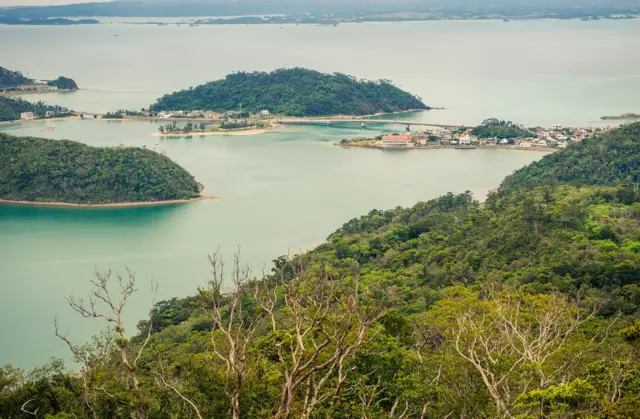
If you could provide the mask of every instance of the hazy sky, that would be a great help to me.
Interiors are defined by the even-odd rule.
[[[104,0],[0,0],[0,6],[22,6],[45,5],[63,5],[75,3],[86,3],[94,1],[106,1]]]

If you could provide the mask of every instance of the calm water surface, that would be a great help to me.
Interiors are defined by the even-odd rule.
[[[566,124],[583,125],[598,121],[601,116],[640,111],[640,20],[627,21],[538,21],[505,23],[493,21],[461,22],[423,22],[348,24],[336,27],[259,25],[166,26],[113,24],[109,25],[53,27],[0,26],[0,54],[3,66],[24,71],[32,78],[49,78],[62,74],[74,78],[85,91],[36,97],[83,111],[100,111],[146,107],[162,94],[219,78],[233,71],[271,70],[282,67],[303,66],[327,72],[342,72],[369,79],[390,79],[406,90],[419,95],[430,105],[449,109],[425,115],[424,119],[446,123],[475,124],[490,116],[535,125]]]
[[[127,313],[131,327],[149,311],[149,284],[152,279],[160,283],[159,298],[188,295],[209,279],[205,255],[220,247],[228,256],[241,244],[244,259],[258,272],[277,256],[314,246],[347,220],[373,209],[406,206],[450,192],[470,190],[481,198],[510,172],[541,157],[539,153],[496,150],[391,151],[342,149],[331,145],[342,138],[363,135],[359,129],[291,127],[252,137],[214,136],[170,139],[154,137],[156,123],[89,121],[46,122],[0,126],[13,134],[72,139],[93,145],[145,146],[163,152],[190,171],[206,186],[205,193],[221,199],[169,207],[97,210],[61,209],[0,206],[0,361],[31,368],[53,356],[68,356],[64,347],[53,336],[52,320],[55,314],[77,342],[85,341],[103,325],[75,316],[65,305],[64,296],[86,294],[93,270],[135,270],[141,290]],[[143,107],[165,92],[214,79],[234,70],[262,70],[299,65],[326,71],[340,71],[366,78],[387,78],[422,96],[426,102],[449,110],[408,115],[411,119],[470,124],[492,116],[534,124],[590,124],[602,116],[639,110],[640,22],[470,22],[344,25],[338,27],[288,26],[169,27],[114,25],[83,27],[0,27],[0,56],[4,67],[22,70],[32,77],[71,76],[89,90],[32,97],[82,110],[108,110]],[[56,131],[39,131],[46,125],[56,125]],[[379,128],[371,127],[366,134],[379,134]]]

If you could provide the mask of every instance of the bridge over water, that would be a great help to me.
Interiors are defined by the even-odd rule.
[[[347,118],[343,119],[339,118],[335,119],[317,119],[310,118],[306,119],[278,119],[277,121],[282,124],[297,125],[329,125],[345,123],[358,123],[365,127],[368,124],[390,124],[403,125],[407,127],[415,126],[419,126],[448,129],[454,129],[467,128],[466,126],[460,125],[450,125],[442,124],[411,121],[387,119],[379,119]]]

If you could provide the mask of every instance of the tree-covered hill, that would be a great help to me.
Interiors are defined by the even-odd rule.
[[[17,201],[56,202],[83,204],[101,204],[158,201],[194,198],[199,196],[199,185],[188,172],[163,155],[146,149],[117,147],[111,148],[98,148],[67,140],[60,141],[37,138],[15,137],[0,133],[0,199]]]
[[[9,87],[13,87],[22,84],[33,82],[34,81],[26,77],[20,72],[16,71],[12,71],[0,66],[0,89]]]
[[[23,84],[33,84],[37,82],[33,79],[28,78],[18,71],[12,71],[0,66],[0,89],[11,89]],[[75,81],[69,78],[61,76],[46,83],[50,86],[54,86],[64,90],[76,90],[78,87]]]
[[[51,86],[57,87],[58,89],[65,90],[77,90],[78,86],[76,82],[72,79],[62,76],[61,76],[57,78],[57,79],[49,81],[47,84]]]
[[[21,113],[26,112],[32,112],[40,119],[45,118],[48,112],[54,112],[56,117],[61,117],[68,116],[72,113],[66,108],[55,105],[49,105],[43,102],[31,102],[18,98],[11,98],[3,96],[0,96],[0,122],[18,120],[21,118]]]
[[[567,183],[578,186],[583,185],[616,185],[637,183],[640,176],[640,123],[633,123],[587,139],[582,142],[555,153],[546,156],[542,159],[516,172],[505,179],[500,189],[504,192],[517,189],[527,188],[537,185],[559,183]]]
[[[472,134],[477,136],[480,138],[488,138],[509,139],[520,137],[522,138],[535,137],[535,134],[528,130],[522,128],[513,122],[494,119],[493,118],[484,121],[481,125],[477,126],[472,130]]]
[[[301,68],[281,69],[271,72],[236,73],[228,75],[223,79],[164,96],[149,108],[153,111],[186,110],[235,111],[241,107],[252,112],[265,109],[272,113],[293,116],[361,115],[428,108],[420,99],[394,86],[388,81],[361,81],[344,74],[326,74]]]
[[[111,328],[88,346],[78,346],[57,325],[55,331],[82,364],[71,373],[56,361],[25,376],[10,365],[0,369],[0,410],[10,417],[27,418],[22,408],[58,419],[73,417],[124,418],[400,418],[635,418],[640,410],[640,192],[621,175],[591,185],[587,175],[579,186],[556,182],[536,184],[531,174],[528,186],[490,195],[482,205],[468,193],[450,194],[405,208],[375,211],[347,222],[316,249],[295,257],[275,259],[273,271],[256,280],[237,258],[223,271],[219,254],[210,256],[212,282],[189,297],[160,302],[139,325],[139,334],[129,341],[119,312],[134,290],[135,278],[125,276],[117,293],[110,292],[110,274],[98,274],[93,282],[96,298],[112,303],[101,307],[70,299],[70,307],[86,317],[107,316]],[[617,129],[600,141],[619,144],[607,157],[617,166],[616,153],[640,142],[635,126]],[[570,167],[575,155],[589,145],[584,143],[557,154],[553,164]],[[602,161],[588,158],[580,168],[586,173],[602,170]]]

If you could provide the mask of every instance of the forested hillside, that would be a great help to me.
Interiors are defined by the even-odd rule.
[[[58,202],[84,204],[98,204],[157,201],[193,198],[199,196],[199,185],[189,173],[163,155],[146,149],[118,147],[110,148],[98,148],[67,140],[60,141],[37,138],[15,137],[0,133],[0,199],[17,201]]]
[[[352,77],[342,74],[326,74],[301,68],[275,70],[271,73],[261,72],[248,73],[242,72],[228,75],[223,79],[164,96],[149,108],[153,111],[200,110],[217,111],[238,111],[240,107],[251,112],[265,109],[273,113],[294,116],[363,115],[417,109],[427,109],[426,105],[418,98],[394,86],[389,81],[359,81]]]
[[[12,98],[0,96],[0,122],[5,121],[20,120],[22,112],[32,112],[40,119],[45,118],[48,112],[54,112],[56,117],[63,117],[68,116],[71,114],[69,110],[63,107],[55,105],[49,105],[43,102],[31,102],[18,98]]]
[[[628,185],[637,184],[640,176],[640,123],[633,123],[585,140],[558,153],[551,154],[506,178],[500,189],[504,192],[538,185],[560,183],[567,183],[578,186],[585,185]]]
[[[16,71],[12,71],[0,66],[0,89],[2,88],[13,87],[21,84],[33,82],[34,81],[26,77],[20,72]]]
[[[70,417],[126,418],[484,418],[635,418],[640,408],[640,196],[624,171],[589,185],[590,172],[603,170],[599,160],[587,159],[580,166],[585,175],[581,185],[541,181],[529,173],[527,186],[491,194],[482,206],[468,193],[444,196],[406,208],[372,212],[347,222],[316,249],[294,258],[277,258],[271,273],[256,280],[237,258],[222,271],[220,255],[210,256],[212,282],[189,298],[165,300],[154,307],[149,319],[139,323],[137,336],[128,341],[118,307],[125,306],[135,287],[135,278],[125,276],[120,283],[122,292],[111,292],[109,274],[96,274],[96,298],[108,302],[101,306],[70,299],[70,308],[87,317],[107,316],[111,328],[89,346],[75,346],[68,325],[57,326],[55,332],[81,362],[81,372],[72,375],[57,361],[26,376],[8,365],[0,371],[0,410],[6,417],[29,418],[20,407],[59,419]],[[610,147],[612,143],[638,146],[638,123],[581,145],[573,145],[541,163],[551,169],[573,166],[574,156],[587,148]],[[606,154],[606,167],[621,167],[629,156],[619,148]],[[531,166],[512,175],[514,179],[532,171]]]

